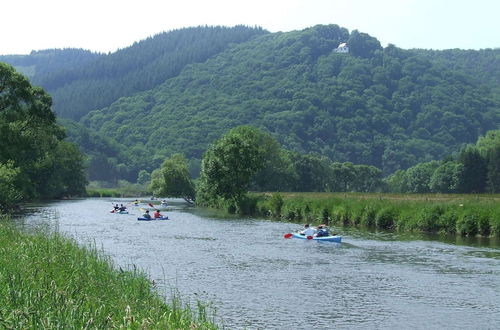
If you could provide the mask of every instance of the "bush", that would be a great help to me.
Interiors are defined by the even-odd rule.
[[[487,236],[490,235],[491,230],[490,223],[490,218],[488,214],[479,214],[478,219],[478,224],[477,222],[478,228],[478,233],[483,236]]]
[[[441,215],[438,220],[438,225],[440,229],[439,231],[442,233],[455,233],[457,228],[456,222],[457,223],[458,216],[456,211],[452,209],[448,209],[442,214]]]
[[[471,236],[475,235],[478,231],[478,227],[477,223],[479,218],[477,214],[473,214],[469,212],[468,212],[459,217],[456,224],[456,232],[462,235]]]
[[[424,208],[416,218],[417,220],[417,229],[423,231],[435,231],[438,227],[439,217],[445,212],[441,206],[434,206],[432,207],[428,207]]]
[[[390,229],[394,228],[395,221],[397,218],[397,213],[395,209],[391,207],[386,207],[388,208],[384,208],[377,212],[375,219],[375,224],[377,228],[386,229]]]
[[[366,204],[362,210],[362,213],[360,219],[360,224],[367,227],[375,227],[376,209],[372,204]]]
[[[282,197],[279,193],[274,193],[271,197],[269,201],[270,207],[270,209],[275,217],[279,217],[281,216],[282,208],[284,204],[284,201]]]

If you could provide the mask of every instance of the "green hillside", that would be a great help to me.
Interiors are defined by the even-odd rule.
[[[473,70],[460,63],[452,66],[453,56],[449,59],[441,53],[419,50],[405,50],[392,46],[382,48],[376,39],[358,31],[349,32],[335,24],[286,33],[265,34],[231,47],[203,63],[187,66],[180,74],[154,89],[125,98],[120,99],[104,109],[91,112],[82,119],[83,124],[132,148],[149,151],[151,158],[183,151],[188,158],[200,158],[209,144],[233,127],[243,124],[250,124],[269,131],[288,149],[300,152],[321,154],[335,161],[374,165],[388,174],[400,168],[407,168],[419,162],[440,159],[466,143],[471,143],[487,131],[498,128],[500,121],[500,102],[490,84],[493,75],[486,79]],[[349,55],[333,52],[338,44],[346,41],[350,47]]]
[[[50,93],[54,101],[54,109],[59,116],[76,120],[91,110],[103,108],[121,97],[128,96],[140,91],[148,90],[179,74],[186,65],[202,62],[225,49],[232,44],[246,41],[256,35],[267,33],[260,28],[251,28],[243,26],[227,27],[214,26],[216,27],[195,27],[165,32],[135,43],[131,46],[112,53],[95,55],[91,60],[73,61],[77,58],[75,52],[57,50],[45,51],[40,54],[36,53],[26,56],[0,57],[0,61],[5,61],[31,76],[33,83],[41,86]],[[54,61],[64,61],[74,65],[53,66]],[[25,64],[31,62],[31,67]],[[78,55],[84,52],[80,50]]]
[[[162,33],[110,54],[98,54],[76,49],[38,51],[25,56],[0,56],[0,61],[9,62],[29,77],[34,84],[42,86],[53,97],[55,110],[67,128],[69,139],[78,143],[89,156],[87,161],[91,180],[115,180],[121,178],[134,181],[143,168],[149,172],[160,166],[164,158],[181,151],[190,160],[191,172],[197,174],[199,162],[208,145],[235,126],[253,125],[271,133],[285,148],[302,154],[313,153],[327,157],[333,161],[372,165],[389,174],[398,169],[406,169],[420,162],[440,159],[459,150],[465,143],[473,143],[488,131],[500,127],[500,49],[435,51],[422,49],[404,50],[391,45],[383,49],[377,39],[355,30],[351,32],[336,25],[319,25],[305,30],[282,33],[270,33],[260,28],[236,27],[194,27]],[[341,42],[348,42],[349,54],[334,52]]]

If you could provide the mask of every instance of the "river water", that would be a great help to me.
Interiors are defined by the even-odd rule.
[[[112,258],[117,267],[140,267],[158,284],[159,291],[167,295],[177,289],[182,300],[192,302],[199,300],[206,302],[216,311],[217,320],[228,329],[496,329],[500,329],[500,246],[497,241],[446,242],[418,236],[340,229],[344,239],[342,244],[282,238],[283,234],[300,229],[300,225],[259,219],[230,217],[209,211],[188,207],[180,200],[171,200],[166,214],[173,220],[144,222],[135,220],[141,211],[131,206],[129,215],[110,214],[111,202],[124,203],[131,200],[86,199],[56,202],[35,207],[19,221],[28,228],[41,226],[54,228],[74,238],[82,244],[94,244]]]

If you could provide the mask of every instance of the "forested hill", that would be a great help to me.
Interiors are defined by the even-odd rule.
[[[50,93],[54,101],[54,109],[59,116],[76,120],[91,110],[103,108],[121,97],[131,95],[137,92],[151,89],[162,83],[167,79],[178,75],[185,66],[194,63],[203,62],[233,44],[246,41],[254,36],[268,33],[260,28],[252,28],[243,26],[227,27],[216,26],[210,27],[206,26],[181,29],[162,33],[135,43],[131,46],[109,54],[97,54],[86,51],[71,49],[34,52],[25,56],[0,56],[0,62],[7,62],[28,76],[34,84],[41,86]]]
[[[356,31],[350,32],[334,24],[285,33],[264,34],[229,48],[203,63],[187,66],[180,74],[154,89],[121,99],[104,109],[91,112],[82,119],[83,124],[139,150],[149,150],[157,155],[183,151],[188,158],[200,158],[210,143],[234,126],[248,124],[270,131],[286,148],[303,153],[313,152],[326,156],[332,160],[374,165],[388,174],[400,168],[407,168],[419,162],[438,159],[460,148],[463,144],[475,142],[480,134],[500,126],[500,101],[491,86],[495,73],[487,70],[488,61],[481,61],[481,52],[457,50],[455,56],[448,57],[445,53],[420,50],[403,50],[391,45],[383,49],[377,39]],[[333,50],[345,40],[351,49],[348,54],[337,53]],[[474,69],[469,63],[475,56],[484,67]]]

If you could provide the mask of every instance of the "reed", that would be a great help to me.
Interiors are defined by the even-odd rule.
[[[94,248],[81,248],[72,240],[55,233],[29,233],[22,232],[12,226],[9,221],[2,219],[0,223],[0,328],[13,329],[82,329],[86,328],[99,329],[116,328],[139,329],[217,329],[213,318],[208,317],[203,306],[199,304],[196,311],[181,303],[177,296],[167,305],[143,272],[135,268],[130,270],[115,269],[109,258],[102,255]]]
[[[458,195],[426,194],[422,195],[412,194],[387,194],[331,193],[267,193],[263,194],[253,193],[250,197],[256,200],[255,215],[268,216],[285,221],[295,221],[331,224],[341,226],[363,227],[421,232],[454,233],[466,236],[500,236],[500,195]]]

